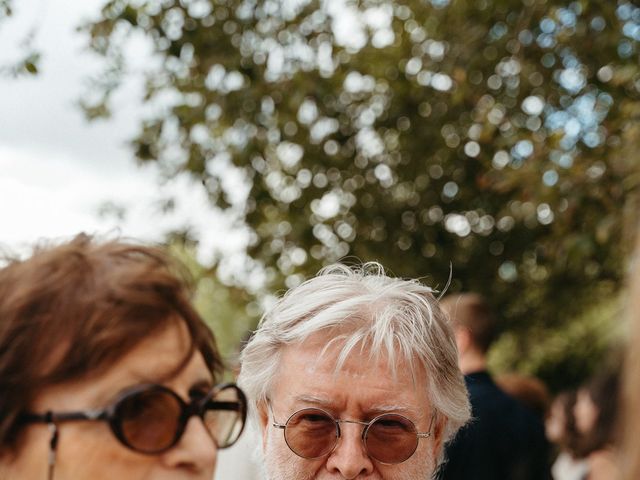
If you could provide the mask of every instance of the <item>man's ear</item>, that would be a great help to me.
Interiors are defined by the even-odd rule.
[[[269,428],[269,410],[266,401],[262,401],[258,403],[257,408],[259,424],[261,429],[263,445],[264,449],[266,446],[267,436]]]
[[[447,425],[448,419],[442,415],[438,415],[438,417],[443,417],[438,419],[433,429],[433,436],[432,434],[434,449],[434,458],[439,458],[444,447],[443,442],[443,436]]]
[[[454,331],[455,340],[458,350],[459,354],[465,353],[468,350],[471,343],[471,334],[469,330],[465,327],[457,326]]]

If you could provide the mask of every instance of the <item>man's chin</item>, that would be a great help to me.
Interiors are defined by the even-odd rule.
[[[262,477],[266,480],[327,480],[342,479],[343,477],[338,474],[333,475],[326,472],[326,475],[317,472],[311,473],[302,471],[290,465],[283,468],[275,468],[265,469],[265,475]],[[385,476],[381,476],[378,472],[366,477],[366,480],[427,480],[433,478],[429,473],[432,469],[428,469],[418,472],[398,472]],[[356,479],[360,480],[360,475]],[[365,480],[365,476],[361,479]]]

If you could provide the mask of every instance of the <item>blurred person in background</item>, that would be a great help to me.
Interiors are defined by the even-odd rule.
[[[549,391],[544,383],[536,377],[515,373],[500,374],[494,379],[499,388],[536,414],[541,419],[545,418],[551,403]]]
[[[469,418],[469,404],[462,375],[458,367],[455,340],[451,329],[431,289],[417,282],[388,277],[379,264],[366,264],[358,268],[336,265],[323,269],[318,275],[286,293],[262,319],[257,330],[242,352],[239,383],[246,391],[261,432],[267,480],[369,479],[382,480],[424,480],[432,477],[442,456],[443,445]]]
[[[623,438],[620,459],[622,473],[621,480],[635,480],[640,479],[640,350],[640,291],[640,237],[638,237],[633,264],[629,277],[629,299],[627,305],[627,314],[630,324],[630,332],[624,367],[624,375],[621,391],[623,411],[621,424]]]
[[[579,435],[575,425],[574,408],[576,400],[576,391],[567,391],[559,394],[554,398],[545,421],[545,431],[548,440],[557,447],[557,454],[552,466],[552,476],[554,480],[583,480],[588,472],[587,462],[579,452]]]
[[[0,272],[0,479],[107,480],[177,479],[211,480],[216,463],[217,450],[233,444],[242,431],[246,412],[244,395],[234,384],[216,384],[222,372],[222,362],[211,331],[191,306],[189,289],[180,266],[159,249],[115,241],[100,242],[82,234],[68,243],[35,249],[30,259],[10,261]]]
[[[542,421],[531,411],[501,390],[494,382],[487,369],[487,353],[495,337],[495,319],[486,301],[478,294],[467,293],[447,296],[440,302],[442,308],[447,314],[454,329],[458,349],[460,370],[464,373],[472,407],[472,420],[446,448],[447,459],[441,471],[443,480],[546,480],[550,478],[549,463],[549,450]]]
[[[580,444],[580,449],[586,456],[588,472],[584,480],[611,480],[617,478],[619,473],[617,453],[616,448],[619,438],[619,426],[617,422],[619,405],[619,374],[617,370],[609,370],[596,375],[586,384],[578,390],[574,410],[576,427],[581,437]]]

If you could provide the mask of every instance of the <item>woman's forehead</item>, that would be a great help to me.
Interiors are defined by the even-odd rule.
[[[73,407],[84,408],[99,408],[116,398],[119,392],[134,385],[145,383],[172,384],[185,377],[185,381],[200,382],[204,380],[212,382],[211,375],[200,353],[192,348],[191,338],[184,322],[168,322],[167,326],[143,340],[111,366],[98,374],[80,379],[71,379],[67,382],[49,387],[39,395],[34,403],[34,408],[61,409],[68,410]]]

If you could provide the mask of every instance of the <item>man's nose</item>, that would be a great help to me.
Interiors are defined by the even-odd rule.
[[[331,473],[339,473],[343,479],[348,480],[356,479],[360,475],[368,475],[372,473],[374,467],[371,459],[368,455],[362,437],[362,426],[357,424],[344,423],[340,425],[341,435],[335,448],[327,459],[326,466],[327,470]]]

